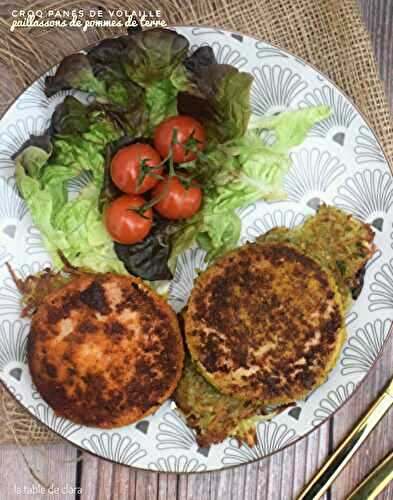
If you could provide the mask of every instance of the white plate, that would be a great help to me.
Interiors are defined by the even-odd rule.
[[[13,103],[0,122],[0,379],[20,403],[42,422],[74,444],[99,456],[141,469],[177,472],[199,472],[220,469],[252,461],[275,452],[305,435],[334,413],[351,395],[367,374],[380,354],[390,330],[393,305],[393,182],[386,159],[373,132],[354,106],[334,84],[299,58],[268,44],[243,35],[206,28],[181,27],[176,30],[188,38],[193,48],[203,45],[211,45],[220,63],[228,63],[255,76],[252,92],[252,105],[256,113],[265,114],[317,104],[331,105],[333,116],[314,127],[305,142],[291,152],[293,164],[285,180],[288,202],[257,203],[242,210],[242,241],[251,240],[276,225],[293,226],[301,222],[306,214],[312,214],[320,201],[335,205],[373,225],[376,235],[375,240],[379,250],[368,264],[363,291],[346,317],[348,337],[340,358],[326,383],[308,397],[272,420],[258,424],[258,445],[252,448],[243,445],[239,448],[233,438],[208,448],[199,449],[194,435],[168,401],[152,416],[132,425],[112,430],[103,430],[76,425],[55,415],[37,392],[32,382],[26,362],[26,341],[30,322],[20,319],[19,295],[4,264],[7,260],[23,276],[36,272],[50,260],[24,203],[18,196],[13,179],[14,167],[10,157],[31,134],[40,134],[45,130],[54,108],[68,92],[47,99],[43,91],[45,74],[35,82]],[[184,304],[192,285],[193,269],[201,266],[203,256],[200,250],[191,250],[181,257],[170,290],[170,302],[177,308]]]

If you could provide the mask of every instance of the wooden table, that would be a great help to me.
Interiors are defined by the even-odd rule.
[[[68,500],[79,498],[83,500],[146,500],[214,500],[290,500],[294,498],[379,393],[388,379],[393,375],[393,341],[391,341],[375,369],[356,394],[335,416],[306,438],[272,457],[251,465],[242,466],[228,471],[187,476],[180,476],[136,471],[126,467],[115,465],[85,453],[81,454],[84,460],[76,465],[75,461],[80,454],[72,445],[58,444],[26,448],[27,457],[42,479],[60,489],[59,493],[48,494],[32,493],[33,489],[39,486],[30,475],[17,448],[11,445],[0,446],[0,500],[14,500],[18,498],[41,499],[45,498]],[[345,498],[354,487],[393,447],[393,411],[391,411],[378,426],[336,482],[324,499],[339,500]],[[365,20],[373,38],[375,53],[379,63],[382,78],[385,82],[388,98],[393,110],[393,0],[360,0]],[[379,498],[386,500],[393,499],[393,482]],[[81,488],[81,495],[75,493],[77,488]],[[25,486],[27,493],[22,494]]]

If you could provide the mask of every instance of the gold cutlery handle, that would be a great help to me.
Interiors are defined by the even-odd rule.
[[[389,387],[373,405],[367,413],[351,432],[327,461],[322,468],[299,496],[297,500],[317,500],[323,495],[342,470],[364,441],[393,403],[392,387]]]
[[[393,450],[375,470],[370,473],[366,478],[351,494],[346,500],[374,500],[383,490],[393,478]]]

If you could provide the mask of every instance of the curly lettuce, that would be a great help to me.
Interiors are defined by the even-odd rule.
[[[40,188],[50,197],[54,213],[59,214],[68,203],[67,181],[88,170],[99,193],[97,202],[100,211],[104,204],[119,193],[108,182],[108,170],[105,166],[110,158],[110,145],[118,141],[150,140],[156,126],[166,118],[178,114],[190,115],[201,121],[207,133],[207,144],[205,150],[199,153],[197,159],[180,167],[203,187],[203,203],[200,211],[165,237],[165,252],[154,237],[143,251],[145,257],[150,252],[155,254],[154,273],[148,273],[149,279],[169,273],[163,260],[170,253],[170,266],[173,270],[177,255],[196,243],[207,252],[206,260],[211,261],[237,245],[241,228],[238,209],[259,200],[275,200],[284,198],[283,179],[290,165],[289,150],[302,143],[311,128],[330,114],[329,108],[321,106],[286,112],[273,116],[255,116],[251,114],[250,97],[253,76],[230,65],[218,63],[211,47],[202,46],[189,55],[189,42],[185,37],[171,30],[154,29],[146,31],[131,32],[124,36],[100,42],[85,54],[74,54],[64,59],[54,74],[46,79],[46,94],[51,95],[60,90],[71,88],[88,92],[96,98],[92,105],[86,107],[73,98],[67,98],[53,116],[52,125],[54,134],[50,157],[38,177]],[[128,268],[146,275],[146,261],[141,265],[136,257],[140,248],[122,248],[121,257]],[[65,218],[59,217],[57,223],[65,227]]]
[[[18,188],[29,208],[33,220],[40,231],[45,245],[52,257],[54,264],[61,269],[63,263],[59,256],[60,250],[72,265],[99,272],[115,272],[124,273],[125,269],[122,263],[117,257],[113,247],[113,243],[104,225],[98,205],[99,195],[103,181],[105,148],[108,142],[119,137],[120,132],[115,123],[102,111],[87,112],[76,104],[73,97],[68,97],[56,115],[57,125],[53,121],[52,128],[67,133],[40,137],[32,137],[17,154],[14,159],[16,167],[15,175]],[[91,182],[86,185],[74,199],[70,197],[67,187],[70,180],[75,178],[84,172],[91,172]],[[76,133],[72,134],[68,126],[71,119],[75,120],[77,108],[81,113],[81,117],[86,119],[83,130],[79,129]]]
[[[163,29],[153,29],[153,30],[134,32],[129,35],[123,55],[123,68],[129,79],[144,87],[163,80],[169,78],[175,69],[186,56],[189,48],[189,42],[185,37],[171,30]]]
[[[183,227],[174,237],[174,242],[171,258],[171,264],[173,267],[177,256],[192,245],[197,244],[207,252],[206,260],[211,261],[236,246],[240,237],[241,223],[236,210],[258,200],[271,201],[286,198],[283,189],[283,179],[291,164],[288,154],[291,148],[303,142],[310,129],[318,122],[330,116],[330,108],[322,106],[286,112],[271,118],[253,118],[247,131],[243,136],[220,146],[202,156],[196,161],[187,165],[188,171],[198,179],[198,174],[201,170],[208,176],[210,171],[209,188],[205,191],[202,208],[196,215],[184,223]],[[266,131],[274,131],[275,138],[270,146],[263,142],[263,133]]]
[[[47,76],[45,83],[45,91],[48,96],[65,89],[75,89],[89,93],[95,97],[97,103],[115,113],[124,130],[125,134],[137,136],[150,136],[155,126],[168,117],[182,113],[194,116],[202,121],[207,131],[209,140],[218,143],[240,137],[245,133],[251,112],[249,95],[253,77],[228,64],[218,64],[211,47],[201,47],[188,56],[189,42],[185,37],[171,30],[163,29],[153,29],[146,31],[133,32],[125,36],[101,42],[86,54],[78,53],[66,57],[61,63],[53,76]]]
[[[187,77],[180,63],[186,58],[189,47],[188,40],[174,31],[162,29],[154,29],[147,31],[133,32],[128,35],[109,40],[104,40],[86,54],[73,54],[63,59],[53,76],[48,76],[45,81],[45,92],[49,97],[61,90],[76,89],[90,94],[95,97],[96,102],[115,115],[126,135],[141,136],[149,135],[157,124],[167,117],[177,114],[177,95],[180,90],[188,86]]]

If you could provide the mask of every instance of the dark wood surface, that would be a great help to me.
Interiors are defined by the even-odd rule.
[[[61,444],[26,448],[25,452],[29,461],[42,480],[59,488],[61,492],[44,495],[33,492],[32,488],[38,484],[30,475],[19,450],[14,446],[0,446],[0,498],[4,500],[14,500],[18,498],[57,498],[67,500],[76,499],[74,486],[80,486],[82,490],[80,498],[84,500],[230,500],[292,500],[297,495],[380,392],[389,378],[393,376],[393,342],[390,342],[378,364],[357,393],[332,419],[301,441],[272,457],[252,464],[221,472],[187,476],[181,476],[139,472],[84,454],[82,463],[76,464],[77,452],[73,446]],[[381,422],[334,484],[330,492],[325,496],[325,500],[340,500],[346,498],[348,494],[361,480],[393,447],[393,411],[389,412]],[[387,96],[393,111],[393,0],[360,0],[362,11],[371,35],[382,78],[385,84]],[[393,499],[393,483],[378,497],[385,500]],[[30,488],[27,494],[18,494],[18,488]]]

